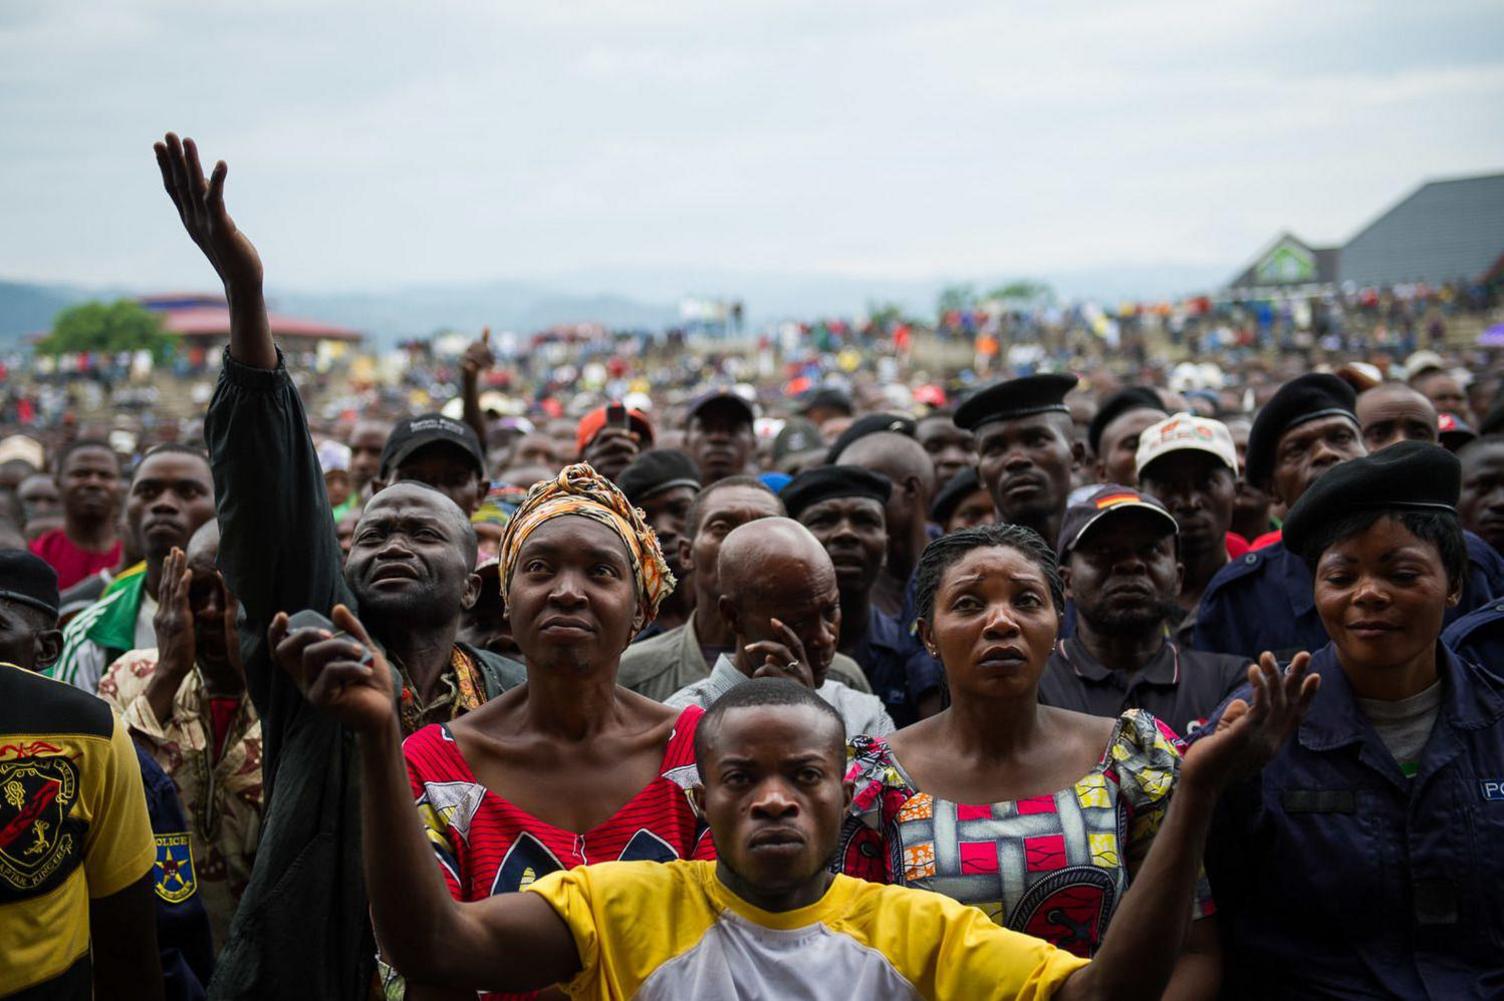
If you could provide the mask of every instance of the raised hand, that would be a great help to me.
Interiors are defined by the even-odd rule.
[[[1283,676],[1272,653],[1264,652],[1257,665],[1251,665],[1248,674],[1253,690],[1253,705],[1239,698],[1226,707],[1213,733],[1194,742],[1187,753],[1181,778],[1220,789],[1230,783],[1256,774],[1277,752],[1304,717],[1319,688],[1321,677],[1305,675],[1311,656],[1304,652],[1297,654]]]
[[[603,476],[614,481],[637,457],[640,451],[639,436],[637,432],[618,427],[605,427],[600,430],[586,447],[582,459]]]
[[[224,185],[228,168],[224,161],[217,161],[211,177],[206,180],[195,143],[191,138],[180,141],[176,134],[168,132],[163,141],[153,145],[165,188],[190,236],[214,267],[228,291],[260,289],[263,277],[263,267],[254,245],[238,228],[226,210],[224,199]]]
[[[490,327],[484,327],[481,338],[469,344],[461,358],[461,366],[463,374],[471,378],[475,378],[495,366],[495,358],[490,346]]]
[[[157,671],[173,675],[180,681],[195,664],[195,646],[194,617],[189,598],[194,572],[187,566],[185,552],[180,548],[174,546],[164,560],[162,574],[158,589],[158,605],[153,617],[153,624],[158,650],[158,664]]]
[[[753,673],[752,678],[783,678],[796,681],[808,688],[815,688],[814,671],[801,641],[796,633],[777,618],[771,620],[771,624],[782,640],[763,640],[748,644],[744,649],[752,658],[762,657],[762,662]]]
[[[267,633],[278,665],[290,675],[308,702],[357,732],[374,733],[392,725],[397,715],[391,669],[354,614],[345,605],[336,605],[331,620],[341,631],[337,635],[321,629],[301,629],[289,632],[287,613],[276,614]]]

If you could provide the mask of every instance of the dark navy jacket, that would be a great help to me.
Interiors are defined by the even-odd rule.
[[[1330,644],[1312,656],[1311,670],[1322,677],[1322,687],[1305,721],[1258,777],[1226,791],[1218,805],[1205,859],[1226,947],[1224,998],[1504,998],[1504,682],[1437,645],[1445,696],[1415,777],[1408,781],[1357,703]],[[1211,733],[1220,711],[1201,733]]]
[[[164,872],[164,866],[176,851],[181,859],[187,847],[171,848],[166,846],[189,835],[189,827],[172,779],[137,745],[137,751],[152,830],[157,842],[158,857],[153,873],[156,903],[158,944],[164,976],[165,996],[169,1001],[197,1001],[206,997],[205,986],[213,975],[214,951],[208,917],[197,891],[197,874],[192,865],[201,860],[194,859],[185,867],[175,866],[171,877]]]
[[[1329,641],[1314,604],[1314,581],[1303,560],[1278,542],[1250,552],[1221,568],[1209,583],[1201,600],[1191,645],[1196,649],[1256,658],[1264,651],[1273,651],[1282,661],[1300,650],[1315,652]],[[1478,536],[1464,532],[1470,562],[1460,604],[1446,613],[1448,625],[1471,610],[1504,597],[1504,559]]]
[[[1479,608],[1456,620],[1442,633],[1442,641],[1463,659],[1482,666],[1493,674],[1504,675],[1504,601],[1497,601]]]
[[[943,670],[937,661],[929,655],[915,634],[895,619],[874,607],[870,607],[868,627],[861,641],[849,654],[865,673],[874,693],[880,698],[897,727],[901,728],[918,721],[917,702],[921,697],[943,685]]]

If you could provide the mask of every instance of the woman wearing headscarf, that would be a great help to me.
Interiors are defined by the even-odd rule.
[[[534,485],[507,523],[499,545],[500,583],[514,638],[527,664],[527,682],[454,722],[427,727],[405,740],[404,749],[413,796],[452,895],[464,901],[517,890],[553,871],[602,861],[715,857],[712,841],[690,808],[684,789],[695,782],[693,739],[701,709],[674,710],[616,685],[619,657],[630,641],[652,618],[674,583],[652,531],[616,486],[582,463]],[[409,998],[440,996],[415,986]]]
[[[1299,498],[1284,524],[1284,542],[1313,572],[1314,603],[1330,642],[1310,658],[1309,671],[1321,678],[1322,698],[1259,776],[1226,790],[1217,810],[1205,860],[1225,923],[1225,997],[1504,998],[1504,683],[1496,663],[1476,667],[1440,643],[1444,615],[1461,599],[1469,552],[1456,513],[1461,477],[1459,460],[1436,445],[1405,441],[1328,470]]]

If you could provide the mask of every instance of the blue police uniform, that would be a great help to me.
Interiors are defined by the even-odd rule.
[[[869,611],[868,627],[862,639],[848,654],[865,672],[874,693],[882,700],[895,725],[901,728],[918,720],[917,703],[921,697],[939,688],[943,682],[943,671],[938,662],[928,654],[914,634],[895,618],[873,607]]]
[[[1469,664],[1438,643],[1438,667],[1443,686],[1443,702],[1413,779],[1409,780],[1361,711],[1332,645],[1317,651],[1309,668],[1322,679],[1320,692],[1298,730],[1257,778],[1230,788],[1218,803],[1206,858],[1227,950],[1224,998],[1504,998],[1504,718],[1504,681]],[[1213,732],[1220,709],[1201,734]],[[1251,698],[1246,687],[1233,697]]]
[[[1196,649],[1256,658],[1265,651],[1273,651],[1282,661],[1300,650],[1315,651],[1329,641],[1315,606],[1313,579],[1302,558],[1287,550],[1282,541],[1260,548],[1226,564],[1210,581],[1201,601],[1191,645]],[[1446,613],[1449,624],[1468,612],[1504,596],[1504,560],[1486,542],[1471,533],[1464,533],[1469,564],[1460,604]]]
[[[197,1001],[206,997],[205,987],[214,970],[214,951],[208,917],[198,893],[196,859],[192,858],[188,824],[173,781],[138,745],[136,749],[141,770],[151,826],[157,847],[157,859],[153,872],[158,943],[167,1001]]]
[[[1462,658],[1493,673],[1504,673],[1504,601],[1496,601],[1475,610],[1453,622],[1442,634],[1442,641]]]

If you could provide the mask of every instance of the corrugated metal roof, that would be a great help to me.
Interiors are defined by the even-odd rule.
[[[1341,250],[1338,272],[1340,281],[1366,286],[1419,281],[1435,284],[1457,279],[1475,280],[1487,275],[1504,257],[1504,173],[1427,183],[1361,230]]]

